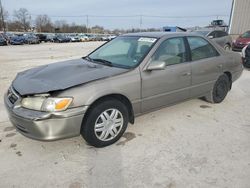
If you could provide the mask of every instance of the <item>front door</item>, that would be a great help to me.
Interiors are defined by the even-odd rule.
[[[150,71],[148,70],[142,71],[141,75],[142,83],[142,112],[146,112],[159,107],[172,104],[190,97],[191,75],[191,67],[188,61],[187,51],[185,45],[184,39],[182,37],[172,38],[164,40],[149,61],[153,63],[157,61],[163,61],[167,64],[164,70],[154,70]]]

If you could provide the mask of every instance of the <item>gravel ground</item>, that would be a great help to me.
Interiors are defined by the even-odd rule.
[[[231,91],[224,102],[220,104],[210,104],[198,99],[191,100],[138,117],[134,125],[129,126],[125,134],[120,141],[113,145],[102,149],[97,149],[90,146],[80,137],[51,142],[42,142],[29,139],[21,135],[16,131],[8,120],[2,100],[0,100],[0,187],[68,187],[72,188],[85,187],[95,188],[100,187],[134,187],[195,188],[199,187],[206,188],[232,188],[248,188],[250,184],[250,118],[249,114],[250,108],[250,72],[245,70],[239,80],[234,83]],[[33,67],[58,61],[82,57],[102,43],[98,42],[90,42],[86,43],[48,44],[0,47],[0,98],[3,99],[3,95],[17,72]]]

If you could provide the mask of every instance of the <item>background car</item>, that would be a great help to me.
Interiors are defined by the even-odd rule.
[[[78,35],[81,42],[88,41],[89,41],[89,37],[88,36],[84,34],[79,34],[81,35]]]
[[[3,33],[2,32],[2,37],[4,37],[8,44],[9,42],[10,44],[10,37],[15,36],[11,33],[7,32]]]
[[[46,39],[47,39],[47,35],[46,34],[42,34],[39,33],[35,35],[38,37],[40,43],[43,42],[47,42]]]
[[[10,44],[13,45],[21,45],[25,44],[25,41],[24,36],[20,35],[12,35],[14,36],[10,37]]]
[[[243,60],[243,64],[245,68],[250,68],[250,44],[249,44],[243,48],[242,53]]]
[[[55,35],[55,37],[53,39],[54,42],[62,43],[66,42],[70,42],[72,40],[70,38],[65,35],[61,34],[59,34]]]
[[[248,31],[244,33],[237,38],[233,43],[233,48],[232,46],[233,51],[241,51],[246,45],[250,44],[250,31]]]
[[[213,40],[214,41],[219,45],[226,50],[231,50],[232,46],[232,40],[231,36],[229,36],[227,32],[220,30],[196,30],[198,31],[193,31],[196,33],[206,37]]]
[[[54,42],[55,35],[53,34],[47,34],[46,37],[45,42]]]
[[[78,35],[74,34],[72,34],[67,37],[69,37],[71,42],[80,42],[80,37],[79,39]]]
[[[26,44],[39,44],[40,42],[39,38],[35,35],[33,34],[27,34],[25,35],[24,36],[24,40]]]
[[[3,37],[4,36],[0,34],[0,44],[1,46],[6,45],[7,45],[7,40]]]

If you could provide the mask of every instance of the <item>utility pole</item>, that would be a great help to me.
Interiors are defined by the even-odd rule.
[[[1,0],[0,1],[0,5],[1,17],[3,29],[4,33],[6,31],[5,24],[4,17],[3,13],[4,15],[3,10],[2,4]]]
[[[140,33],[142,29],[142,15],[140,15]]]
[[[89,22],[88,15],[86,15],[86,24],[87,34],[88,32],[88,28]]]

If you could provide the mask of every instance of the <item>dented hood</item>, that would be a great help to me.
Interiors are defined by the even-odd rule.
[[[21,95],[26,95],[46,93],[51,91],[64,90],[68,88],[82,84],[99,79],[116,75],[129,71],[125,69],[114,67],[104,66],[106,65],[95,64],[82,59],[78,59],[76,60],[71,60],[63,62],[55,63],[31,69],[18,73],[12,84],[15,90]]]

